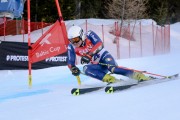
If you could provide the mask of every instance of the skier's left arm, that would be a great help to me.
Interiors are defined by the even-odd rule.
[[[82,56],[81,60],[81,64],[88,63],[89,63],[94,55],[101,51],[104,47],[102,42],[98,35],[92,31],[89,31],[87,35],[88,39],[91,40],[92,44],[94,45],[92,49],[91,48],[90,52],[87,53],[89,54],[87,54],[83,56]]]

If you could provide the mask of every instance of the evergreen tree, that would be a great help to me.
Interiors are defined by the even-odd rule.
[[[118,18],[117,16],[122,14],[122,6],[114,7],[113,10],[118,12],[114,12],[114,17],[110,16],[107,13],[112,9],[109,9],[111,5],[112,5],[114,1],[124,1],[122,0],[59,0],[61,10],[64,20],[90,18]],[[173,23],[179,21],[180,21],[180,0],[146,0],[144,1],[148,1],[148,4],[145,5],[146,8],[145,13],[148,13],[144,16],[139,14],[142,9],[143,8],[142,6],[138,7],[137,5],[132,5],[136,2],[135,1],[139,2],[144,0],[126,0],[126,3],[129,2],[129,5],[126,6],[125,16],[127,16],[125,18],[131,19],[142,18],[146,18],[153,19],[159,23],[160,24],[164,24],[169,22]],[[50,22],[54,22],[59,18],[55,2],[55,0],[31,0],[31,21],[36,21],[41,22],[39,21]],[[27,0],[26,0],[25,4],[24,13],[24,18],[27,19]],[[119,9],[120,11],[117,11]],[[121,16],[118,17],[121,18]]]

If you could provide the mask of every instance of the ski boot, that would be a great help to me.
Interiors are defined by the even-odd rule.
[[[103,78],[102,82],[103,81],[104,82],[111,83],[115,83],[116,81],[115,77],[108,74],[106,74]]]
[[[129,77],[131,78],[139,81],[143,81],[150,80],[150,78],[149,77],[144,75],[143,73],[139,72],[133,72],[133,74]]]

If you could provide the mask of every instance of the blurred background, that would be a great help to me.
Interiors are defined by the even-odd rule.
[[[60,5],[64,20],[80,19],[85,18],[94,18],[111,19],[109,18],[118,19],[148,19],[152,19],[156,21],[159,25],[161,25],[169,23],[174,23],[180,21],[180,0],[59,0]],[[31,0],[31,21],[37,22],[38,21],[50,22],[54,22],[57,20],[58,16],[56,7],[54,3],[54,0],[44,0],[46,1],[38,0]],[[25,5],[23,17],[27,18],[26,2]]]

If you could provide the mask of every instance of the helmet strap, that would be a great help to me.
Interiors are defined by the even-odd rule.
[[[81,43],[80,47],[84,47],[85,45],[85,41],[82,40],[82,45]]]

